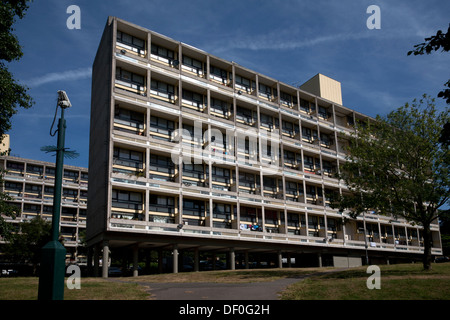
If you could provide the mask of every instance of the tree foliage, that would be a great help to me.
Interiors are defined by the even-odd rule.
[[[408,221],[424,226],[423,233],[425,253],[424,258],[424,267],[428,270],[431,257],[431,241],[430,224],[434,223],[439,215],[438,209],[449,202],[449,177],[450,155],[448,146],[440,142],[442,129],[445,123],[449,122],[449,112],[448,108],[440,112],[435,108],[434,100],[425,94],[422,99],[406,105],[390,113],[385,117],[378,116],[372,121],[358,123],[356,132],[350,139],[347,160],[340,169],[339,178],[345,182],[350,191],[336,198],[333,206],[348,211],[351,216],[355,217],[366,211],[375,211],[379,214],[403,217]]]
[[[436,35],[424,39],[425,42],[418,44],[414,46],[415,49],[408,52],[408,55],[414,54],[415,55],[431,54],[433,51],[437,51],[441,49],[444,52],[448,52],[450,49],[450,24],[447,33],[444,33],[440,30],[437,31]],[[438,93],[438,97],[442,98],[446,100],[447,104],[450,104],[450,89],[444,89]],[[450,80],[443,86],[450,88]]]
[[[14,29],[13,26],[17,18],[22,19],[28,7],[28,0],[2,0],[0,3],[0,144],[5,136],[3,135],[11,129],[11,117],[18,112],[18,107],[29,108],[33,105],[33,100],[27,93],[28,88],[19,84],[8,70],[6,63],[19,60],[23,55],[17,36],[13,34]],[[15,220],[17,208],[7,204],[11,199],[7,194],[0,192],[0,234],[3,238],[7,238],[11,232],[11,226],[4,220],[3,215]],[[0,170],[0,185],[4,185],[2,179],[4,171]]]
[[[22,49],[19,43],[17,36],[13,34],[14,29],[13,26],[17,18],[22,19],[24,16],[30,1],[24,0],[2,0],[0,3],[0,143],[4,135],[11,127],[11,117],[16,114],[19,107],[28,108],[32,107],[33,101],[27,92],[28,88],[18,83],[9,71],[5,62],[10,62],[19,60],[23,55]]]
[[[51,240],[51,223],[38,216],[35,218],[18,224],[18,231],[11,236],[9,240],[4,246],[4,258],[5,258],[16,263],[33,264],[35,270],[41,259],[41,248]]]

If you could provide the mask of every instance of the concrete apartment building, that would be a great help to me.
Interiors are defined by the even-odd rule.
[[[91,112],[88,207],[87,212],[87,241],[97,272],[101,261],[108,261],[116,250],[130,250],[136,267],[150,251],[157,251],[160,268],[164,251],[174,273],[184,269],[181,256],[191,255],[194,270],[199,270],[200,255],[226,255],[229,269],[245,267],[263,260],[273,262],[275,266],[330,265],[340,266],[362,265],[367,254],[371,263],[384,263],[398,259],[420,260],[423,250],[420,226],[409,224],[402,220],[369,212],[355,220],[330,208],[328,198],[331,191],[346,192],[346,187],[333,176],[345,158],[344,148],[357,120],[369,118],[342,105],[340,83],[320,74],[299,87],[289,85],[160,34],[114,17],[109,17],[102,36],[93,66]],[[432,226],[433,242],[432,255],[442,254],[439,227],[436,223]],[[107,276],[107,264],[103,264],[102,275]]]
[[[9,156],[0,156],[0,168],[6,171],[3,178],[4,182],[0,187],[1,191],[7,193],[12,199],[9,203],[17,207],[18,216],[14,219],[6,220],[13,224],[17,224],[34,218],[39,215],[46,220],[51,221],[53,210],[53,197],[55,177],[55,164],[41,161]],[[86,250],[81,244],[81,233],[86,230],[88,174],[88,169],[74,166],[64,165],[63,177],[60,226],[60,234],[63,238],[66,251],[66,264],[86,263]],[[0,237],[0,247],[3,242]]]

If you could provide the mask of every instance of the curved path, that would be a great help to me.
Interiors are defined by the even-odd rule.
[[[150,299],[161,300],[277,300],[281,297],[279,295],[287,286],[300,280],[299,278],[287,278],[269,282],[247,283],[149,283],[142,284],[151,288],[147,291],[152,295]]]
[[[130,282],[137,283],[146,288],[146,291],[151,295],[150,300],[279,300],[281,294],[288,286],[311,276],[316,276],[332,272],[337,272],[345,269],[334,269],[293,278],[285,278],[272,281],[268,281],[244,283],[219,283],[203,282],[181,283],[161,283],[130,281],[108,278],[111,281]]]

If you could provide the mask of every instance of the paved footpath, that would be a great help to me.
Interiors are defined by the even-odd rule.
[[[144,286],[151,295],[151,300],[279,300],[282,292],[288,286],[311,276],[315,276],[331,272],[341,271],[343,269],[334,269],[332,270],[294,278],[285,278],[273,281],[248,283],[160,283],[136,282],[140,285]],[[112,281],[119,281],[128,282],[125,280],[121,280],[109,278]]]
[[[277,300],[280,298],[279,294],[289,285],[301,280],[298,278],[287,278],[269,282],[247,283],[156,283],[144,284],[151,288],[148,292],[152,294],[152,299],[159,300]]]

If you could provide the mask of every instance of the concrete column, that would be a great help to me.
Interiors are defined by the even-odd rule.
[[[146,273],[149,274],[150,272],[151,255],[151,251],[149,250],[145,250],[145,257],[146,265],[145,270],[146,268]]]
[[[281,250],[277,252],[278,262],[278,268],[282,268],[283,267],[282,264],[282,254]]]
[[[139,250],[138,245],[135,245],[133,248],[133,277],[137,277],[138,275],[138,259],[139,261],[138,252]]]
[[[178,246],[179,245],[175,244],[173,246],[173,273],[178,273]]]
[[[289,253],[288,252],[287,259],[288,268],[291,268],[292,267],[291,262],[291,254]]]
[[[245,269],[249,269],[249,255],[248,251],[245,251],[244,256]]]
[[[92,276],[92,262],[93,256],[92,247],[88,247],[87,250],[87,272],[88,276]]]
[[[100,252],[99,244],[96,244],[93,249],[94,251],[94,277],[99,277],[99,250]]]
[[[107,240],[106,239],[103,243],[103,248],[102,267],[102,277],[104,278],[108,278],[108,271],[109,253],[109,241]]]
[[[196,248],[194,250],[194,271],[197,272],[199,271],[199,250],[200,249]]]
[[[234,248],[230,248],[229,256],[230,266],[230,270],[235,270],[235,252]]]
[[[163,251],[164,250],[160,249],[158,251],[158,272],[161,273],[163,272]]]
[[[318,266],[321,267],[322,267],[322,257],[321,253],[318,253]]]

